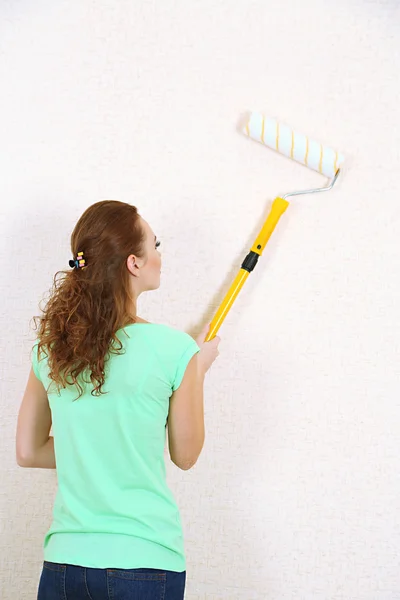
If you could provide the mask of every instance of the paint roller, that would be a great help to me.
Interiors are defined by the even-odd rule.
[[[276,198],[273,202],[271,210],[249,253],[245,258],[236,277],[212,320],[206,341],[213,339],[217,334],[228,313],[250,274],[254,269],[277,224],[289,205],[287,198],[300,195],[329,191],[337,181],[344,158],[341,154],[329,147],[325,146],[301,133],[295,131],[287,125],[254,112],[249,117],[243,131],[250,138],[304,165],[317,171],[330,179],[330,183],[325,187],[292,192]]]

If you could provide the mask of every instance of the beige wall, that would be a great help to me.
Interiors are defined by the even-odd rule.
[[[397,2],[260,0],[62,1],[0,2],[0,64],[2,309],[1,314],[1,600],[33,600],[40,569],[43,536],[50,521],[56,474],[16,468],[14,456],[14,436],[17,412],[29,369],[29,322],[55,271],[69,264],[69,235],[77,217],[91,202],[111,198],[136,203],[164,243],[163,289],[142,302],[142,316],[185,329],[196,327],[217,305],[275,194],[324,183],[323,178],[243,137],[235,129],[241,112],[258,108],[343,151],[348,161],[341,180],[329,194],[294,199],[224,328],[221,356],[207,383],[206,411],[207,441],[198,466],[185,474],[170,466],[168,478],[182,511],[188,558],[187,600],[400,600],[399,363],[399,272],[400,13]]]

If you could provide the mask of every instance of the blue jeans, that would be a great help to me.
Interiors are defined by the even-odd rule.
[[[177,572],[146,568],[125,570],[119,569],[99,569],[52,563],[45,561],[40,581],[37,600],[183,600],[186,580],[186,571]]]

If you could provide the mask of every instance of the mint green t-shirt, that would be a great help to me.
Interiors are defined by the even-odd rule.
[[[77,401],[77,387],[69,386],[58,393],[49,386],[47,359],[43,354],[38,362],[36,345],[33,352],[33,370],[47,390],[51,410],[58,480],[58,489],[54,505],[53,520],[44,542],[44,557],[46,561],[96,568],[154,568],[181,572],[186,569],[182,528],[178,507],[166,480],[164,453],[166,441],[166,424],[171,394],[179,387],[189,361],[200,350],[195,341],[187,334],[163,325],[140,323],[127,326],[117,334],[126,352],[121,355],[112,354],[106,365],[104,396],[92,396],[90,386]]]

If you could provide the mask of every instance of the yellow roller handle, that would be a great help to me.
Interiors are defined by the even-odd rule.
[[[205,341],[209,341],[215,337],[233,304],[249,275],[255,267],[279,220],[289,205],[287,201],[279,197],[274,200],[270,212],[264,224],[249,253],[244,260],[241,268],[212,320],[209,333]]]

